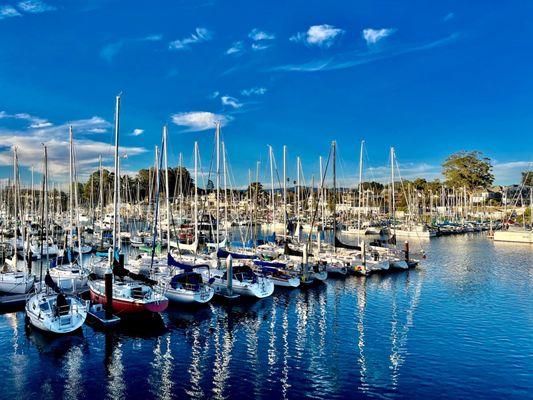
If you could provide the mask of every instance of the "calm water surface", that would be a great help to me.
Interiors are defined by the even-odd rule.
[[[485,399],[492,398],[533,399],[533,246],[493,243],[480,234],[436,239],[423,245],[429,257],[418,269],[404,273],[366,278],[331,279],[321,286],[292,290],[279,290],[269,299],[230,306],[219,303],[192,310],[171,309],[158,319],[128,324],[115,333],[104,333],[86,325],[79,335],[51,339],[26,328],[24,312],[0,314],[0,399],[43,398],[90,399],[255,398],[300,398],[304,396],[321,399],[362,398],[455,398]]]

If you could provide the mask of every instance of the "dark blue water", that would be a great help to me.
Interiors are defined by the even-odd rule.
[[[41,398],[89,399],[206,398],[300,398],[304,396],[321,399],[360,398],[410,399],[415,398],[524,399],[533,397],[533,246],[493,243],[481,235],[436,238],[424,245],[429,257],[420,268],[404,273],[366,278],[351,277],[327,281],[324,285],[303,289],[279,290],[269,299],[232,306],[216,303],[201,309],[185,311],[176,309],[163,313],[160,319],[130,323],[117,332],[105,334],[86,325],[80,335],[51,339],[25,328],[24,312],[0,314],[0,399]]]

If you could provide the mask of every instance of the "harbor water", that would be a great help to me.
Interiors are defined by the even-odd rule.
[[[437,238],[420,244],[428,255],[417,269],[380,276],[331,278],[321,285],[291,290],[276,288],[273,296],[259,301],[241,300],[233,304],[217,302],[198,308],[171,307],[159,317],[141,321],[129,321],[107,334],[86,324],[79,334],[63,337],[48,337],[26,325],[24,311],[6,312],[0,315],[0,374],[2,378],[1,399],[59,398],[68,399],[169,399],[188,398],[293,399],[307,397],[319,399],[369,398],[404,399],[422,398],[533,399],[533,250],[530,245],[495,243],[481,233]]]

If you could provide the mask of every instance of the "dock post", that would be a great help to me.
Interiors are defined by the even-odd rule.
[[[366,244],[364,240],[361,243],[361,253],[362,265],[365,266],[366,266]]]
[[[33,254],[31,250],[30,249],[27,255],[27,261],[28,273],[31,274],[32,270],[32,260]]]
[[[230,253],[227,258],[227,294],[230,296],[234,295],[233,294],[232,281],[233,272],[232,257]]]
[[[105,277],[105,295],[106,299],[105,308],[105,318],[109,321],[112,317],[112,306],[113,296],[112,277],[112,273],[110,272],[106,272]]]
[[[409,242],[407,241],[405,241],[405,261],[409,261],[410,256],[409,255]]]

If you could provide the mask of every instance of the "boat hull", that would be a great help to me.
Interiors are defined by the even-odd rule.
[[[150,302],[144,302],[133,300],[130,301],[112,298],[112,309],[118,314],[154,313],[158,313],[164,311],[168,306],[168,299]],[[90,288],[91,301],[94,303],[106,304],[106,296],[99,293]]]

